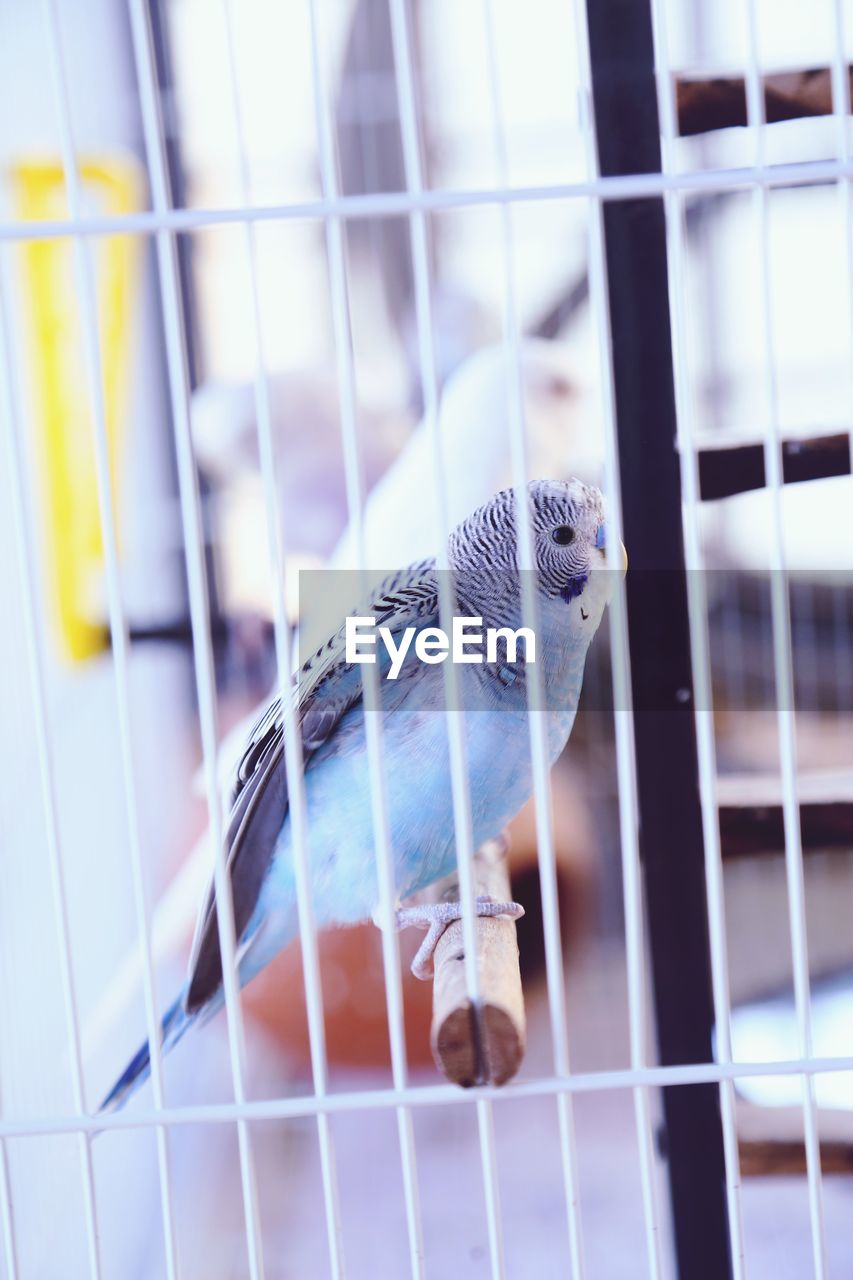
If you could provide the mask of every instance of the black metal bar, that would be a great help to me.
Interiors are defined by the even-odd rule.
[[[131,623],[128,628],[129,639],[134,643],[159,643],[170,644],[191,649],[193,644],[192,624],[188,615],[177,618],[145,623]],[[228,638],[229,634],[227,625],[223,622],[217,625],[211,636],[215,648],[221,648]]]
[[[692,701],[689,630],[673,378],[664,210],[661,198],[605,202],[603,210],[624,529],[632,569],[627,578],[629,642],[634,688],[645,693],[634,714],[641,853],[644,868],[659,1053],[663,1065],[713,1060],[713,1014],[696,741]],[[643,0],[587,0],[594,109],[600,169],[603,175],[660,172],[661,162],[651,14]],[[664,1090],[665,1133],[660,1144],[667,1154],[678,1268],[682,1280],[723,1280],[731,1274],[726,1204],[724,1154],[717,1088],[708,1085]]]

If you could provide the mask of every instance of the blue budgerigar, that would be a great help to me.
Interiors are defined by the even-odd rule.
[[[379,896],[366,749],[365,712],[361,666],[347,660],[343,619],[341,629],[304,664],[292,689],[302,743],[310,863],[316,919],[320,926],[356,924],[376,913]],[[587,649],[598,627],[609,595],[603,505],[600,491],[577,481],[534,481],[528,489],[538,588],[535,658],[544,695],[551,761],[562,751],[574,722]],[[391,663],[385,646],[376,645],[376,671],[381,689],[389,819],[398,903],[451,872],[456,858],[443,665],[423,663],[411,642],[395,679],[388,679]],[[233,901],[240,985],[250,981],[298,932],[292,823],[289,819],[281,705],[275,699],[253,730],[238,767],[226,837],[226,854]],[[498,834],[532,794],[532,771],[527,720],[527,651],[522,640],[514,654],[499,648],[494,660],[460,666],[475,848]],[[452,531],[448,545],[458,616],[483,619],[482,630],[522,625],[514,491],[498,493]],[[199,920],[186,983],[162,1021],[163,1047],[170,1049],[195,1022],[204,1022],[224,1004],[215,897],[211,888]],[[426,561],[386,578],[362,615],[373,617],[399,641],[409,627],[418,632],[439,626],[439,583],[434,561]],[[150,1072],[149,1046],[144,1044],[108,1095],[101,1109],[119,1107]],[[400,923],[432,924],[432,937],[457,908],[444,904],[401,910]],[[477,909],[485,914],[521,914],[513,905],[481,901]]]

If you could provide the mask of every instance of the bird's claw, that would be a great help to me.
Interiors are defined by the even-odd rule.
[[[430,980],[434,975],[433,956],[439,940],[449,925],[462,917],[462,904],[456,901],[424,904],[398,909],[396,915],[398,929],[414,926],[425,928],[427,933],[411,964],[412,974],[421,980]],[[524,915],[524,909],[519,903],[495,901],[487,895],[480,895],[475,901],[475,914],[482,917],[505,917],[515,920]]]

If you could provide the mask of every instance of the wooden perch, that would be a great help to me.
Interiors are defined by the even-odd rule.
[[[478,917],[476,921],[480,1007],[474,1010],[468,997],[462,919],[451,923],[438,941],[434,955],[433,1017],[430,1043],[437,1066],[450,1081],[464,1087],[487,1083],[502,1085],[516,1074],[524,1056],[526,1027],[515,922],[507,917]],[[510,901],[511,895],[507,864],[508,838],[503,836],[484,845],[476,855],[474,865],[475,893],[500,901]],[[432,901],[459,901],[459,887],[457,876],[439,885]]]

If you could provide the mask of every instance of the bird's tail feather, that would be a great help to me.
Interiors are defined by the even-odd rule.
[[[150,1047],[149,1042],[145,1041],[102,1102],[99,1109],[100,1113],[114,1112],[122,1108],[130,1097],[149,1077],[151,1068]],[[164,1016],[161,1025],[161,1046],[164,1051],[171,1049],[181,1038],[194,1019],[183,1010],[183,991],[174,1002]]]

